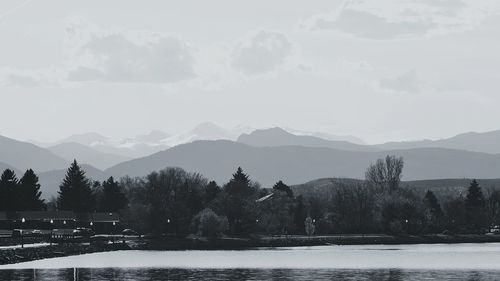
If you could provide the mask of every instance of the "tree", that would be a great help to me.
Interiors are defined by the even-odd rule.
[[[210,181],[206,187],[205,190],[205,205],[207,205],[214,200],[221,191],[221,189],[217,184],[215,181]]]
[[[467,215],[463,197],[454,198],[443,203],[445,216],[446,226],[448,230],[454,233],[458,233],[464,231],[467,224]]]
[[[273,189],[276,190],[284,192],[288,195],[288,197],[292,198],[294,197],[293,192],[289,186],[285,184],[280,180],[273,186]]]
[[[31,210],[29,211],[43,210],[46,208],[45,201],[41,198],[41,194],[40,188],[39,179],[32,169],[28,169],[20,180],[19,182],[20,188],[19,192],[20,196],[21,205],[19,210]]]
[[[330,205],[330,209],[334,214],[329,217],[335,219],[333,223],[337,232],[364,233],[371,229],[373,224],[374,199],[373,192],[363,184],[355,182],[357,183],[339,183],[339,186],[332,199]],[[318,226],[318,232],[320,230]]]
[[[489,217],[489,221],[496,225],[500,224],[500,191],[498,190],[492,190],[489,195],[488,197],[487,204],[488,215]]]
[[[443,212],[437,198],[436,197],[432,191],[428,190],[425,195],[424,199],[424,203],[426,208],[426,214],[428,226],[430,231],[433,232],[439,232],[441,229],[441,221],[443,217]]]
[[[257,194],[258,186],[251,184],[251,182],[248,175],[244,173],[241,167],[238,167],[237,171],[233,175],[232,179],[224,186],[224,191],[225,195],[222,195],[224,208],[224,213],[227,217],[229,222],[231,233],[234,235],[247,235],[256,227],[256,210],[255,201]]]
[[[145,201],[148,205],[149,213],[149,219],[148,221],[150,230],[156,235],[165,233],[180,234],[188,234],[193,216],[203,209],[202,200],[202,188],[207,185],[207,180],[199,174],[188,173],[180,168],[168,168],[159,172],[153,172],[147,176],[144,184],[146,196]]]
[[[212,209],[206,208],[199,212],[197,215],[193,217],[192,226],[193,230],[199,235],[207,237],[214,237],[221,236],[228,228],[228,221],[226,217],[217,215]]]
[[[365,174],[366,181],[373,186],[385,191],[386,190],[392,192],[398,188],[400,182],[404,164],[403,158],[394,156],[387,155],[385,159],[378,159],[375,164],[370,165],[367,170]]]
[[[252,188],[250,184],[250,180],[248,175],[244,173],[241,167],[238,167],[237,171],[233,175],[232,179],[229,182],[225,187],[224,190],[230,194],[247,194],[253,192]]]
[[[116,212],[123,209],[127,204],[127,199],[119,184],[115,181],[113,177],[111,177],[102,183],[102,195],[99,202],[99,210],[105,212]]]
[[[0,210],[5,211],[12,211],[17,210],[21,203],[19,199],[18,180],[16,176],[14,171],[10,169],[5,169],[0,178]]]
[[[60,186],[58,201],[58,210],[70,210],[76,212],[89,212],[95,209],[95,199],[91,185],[91,181],[86,177],[85,172],[81,169],[76,160],[75,159],[68,169],[65,177]]]
[[[286,191],[276,190],[264,201],[259,201],[257,208],[259,221],[259,227],[263,228],[267,233],[278,234],[288,234],[293,226],[293,218],[295,203],[294,199],[289,197]]]
[[[299,233],[299,234],[303,234],[305,230],[305,225],[304,225],[307,214],[304,197],[301,195],[295,199],[296,203],[294,209],[293,221],[295,229],[295,231]]]
[[[484,196],[480,187],[476,180],[472,180],[467,193],[465,200],[465,204],[467,225],[470,230],[476,232],[487,226],[487,221],[485,209],[486,204]]]
[[[304,223],[305,227],[305,231],[308,236],[309,236],[313,235],[315,231],[315,227],[313,219],[311,217],[307,217]]]

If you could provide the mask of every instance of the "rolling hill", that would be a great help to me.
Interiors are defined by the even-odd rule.
[[[451,194],[455,195],[460,194],[465,195],[472,180],[472,178],[461,178],[459,179],[434,179],[426,180],[404,181],[400,184],[402,188],[410,188],[417,194],[419,194],[422,198],[428,190],[433,191],[436,196],[441,199]],[[296,195],[326,197],[333,195],[338,188],[346,184],[351,187],[356,183],[362,183],[362,180],[346,178],[321,178],[304,183],[292,186],[292,189]],[[487,194],[489,188],[500,190],[500,179],[477,179],[477,181],[482,188],[484,193]]]

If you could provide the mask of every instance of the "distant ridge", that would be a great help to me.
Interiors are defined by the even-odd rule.
[[[12,139],[6,137],[0,136],[0,161],[22,171],[31,168],[37,172],[41,172],[63,168],[68,164],[68,161],[56,155],[52,152],[44,148],[39,147],[33,144]]]
[[[496,130],[482,133],[471,132],[460,134],[453,137],[437,140],[408,141],[406,142],[388,142],[383,144],[375,145],[376,148],[384,150],[393,149],[427,148],[432,147],[437,147],[481,152],[493,154],[500,154],[500,130]]]
[[[100,169],[105,169],[112,166],[124,161],[130,160],[130,158],[116,154],[101,152],[85,145],[74,142],[67,143],[63,143],[53,146],[47,148],[57,155],[69,161],[76,159],[81,163],[92,165]]]
[[[107,169],[107,173],[116,176],[143,176],[153,171],[175,166],[180,167],[192,172],[198,172],[221,183],[227,181],[236,168],[240,165],[255,180],[266,186],[270,186],[278,180],[282,180],[289,184],[297,184],[320,178],[332,177],[363,178],[368,165],[378,159],[390,154],[404,157],[405,162],[404,180],[452,178],[498,178],[500,174],[500,155],[496,155],[458,150],[438,148],[424,148],[401,150],[371,152],[361,151],[351,151],[320,147],[290,146],[266,147],[255,147],[236,142],[226,141],[197,141],[192,143],[177,146],[167,150],[145,157],[128,161]]]
[[[256,130],[248,134],[242,134],[237,140],[238,142],[253,146],[262,147],[272,147],[293,145],[311,147],[321,147],[357,151],[375,151],[380,150],[374,147],[351,143],[352,142],[333,140],[327,140],[319,137],[306,135],[296,135],[276,126],[275,128]]]

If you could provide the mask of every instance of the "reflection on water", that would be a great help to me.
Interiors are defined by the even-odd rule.
[[[82,269],[46,269],[0,270],[0,280],[49,280],[53,281],[64,280],[140,280],[257,280],[348,280],[393,281],[440,280],[444,281],[453,280],[482,281],[499,280],[500,271],[447,271],[401,270],[397,269],[389,270],[384,269],[364,270],[335,270],[301,269],[179,269],[151,268],[84,268]]]

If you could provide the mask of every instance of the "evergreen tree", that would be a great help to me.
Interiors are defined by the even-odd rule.
[[[18,209],[18,207],[21,203],[19,199],[18,180],[16,176],[14,171],[9,169],[5,169],[0,178],[0,210],[5,211],[14,211]]]
[[[483,227],[487,226],[487,221],[485,209],[485,199],[480,186],[479,185],[476,180],[473,180],[468,188],[468,192],[466,196],[465,202],[466,215],[467,225],[469,229],[475,232],[480,231]]]
[[[429,210],[432,215],[436,217],[441,217],[443,214],[442,210],[437,198],[436,197],[432,191],[428,190],[425,195],[424,199],[426,206]]]
[[[273,189],[276,190],[284,192],[291,198],[293,198],[294,197],[293,192],[290,187],[285,184],[280,180],[273,186]]]
[[[207,205],[214,200],[221,191],[221,189],[217,184],[215,181],[210,181],[207,185],[205,189],[205,205]]]
[[[244,173],[241,167],[238,167],[237,171],[233,175],[232,179],[224,186],[224,192],[228,195],[225,199],[225,206],[224,211],[228,219],[231,233],[234,235],[247,235],[255,228],[256,220],[256,212],[255,201],[257,193],[257,188],[252,185],[248,175]]]
[[[426,208],[426,213],[429,229],[432,232],[439,232],[441,229],[441,224],[443,216],[443,212],[438,200],[432,191],[428,190],[425,195],[424,199],[424,203]]]
[[[238,167],[237,171],[233,175],[232,179],[229,182],[225,187],[226,192],[230,194],[244,193],[248,193],[252,191],[251,185],[250,184],[250,180],[248,175],[244,173],[241,167]]]
[[[233,174],[233,179],[230,181],[237,182],[238,182],[243,184],[247,184],[247,186],[250,182],[249,176],[242,171],[244,170],[240,167],[238,167],[236,173]]]
[[[294,219],[293,217],[295,228],[296,226],[296,230],[299,234],[303,234],[305,230],[305,220],[307,217],[307,210],[304,201],[305,201],[303,196],[299,195],[296,199],[296,203],[294,213]]]
[[[76,160],[75,160],[68,169],[65,177],[60,186],[58,201],[58,209],[63,210],[69,210],[77,212],[89,212],[93,210],[95,206],[95,200],[92,188],[91,187],[91,181],[85,176],[85,172],[81,169]]]
[[[106,212],[116,212],[125,208],[128,202],[126,197],[119,184],[115,181],[113,177],[110,177],[108,180],[103,182],[102,185],[103,190],[102,191],[102,196],[99,203],[99,210]]]
[[[28,169],[20,180],[19,184],[20,186],[20,198],[21,203],[20,210],[28,210],[32,211],[41,210],[45,209],[45,203],[43,199],[41,199],[41,193],[40,188],[39,179],[32,169]]]

